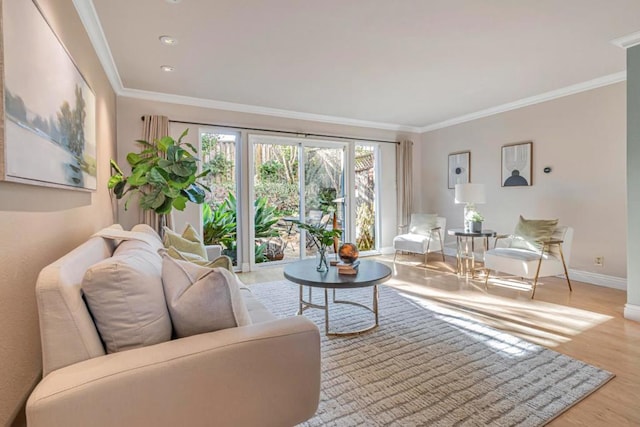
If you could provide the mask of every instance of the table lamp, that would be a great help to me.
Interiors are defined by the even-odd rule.
[[[469,212],[476,212],[475,205],[476,203],[481,204],[485,203],[485,189],[484,184],[475,184],[467,183],[463,184],[455,184],[455,204],[465,203],[463,224],[465,224],[465,230],[467,227],[467,220]]]

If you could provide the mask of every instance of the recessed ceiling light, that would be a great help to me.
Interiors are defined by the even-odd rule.
[[[161,36],[160,35],[159,39],[163,45],[173,46],[178,44],[178,40],[175,38],[171,36],[165,35]]]
[[[175,68],[173,66],[167,65],[163,65],[160,67],[162,71],[167,72],[171,72],[175,71]]]
[[[172,4],[177,4],[181,2],[181,0],[166,0],[167,3]]]

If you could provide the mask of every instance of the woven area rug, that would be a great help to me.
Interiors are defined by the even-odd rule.
[[[380,328],[359,336],[327,338],[324,334],[324,311],[316,309],[305,310],[305,315],[319,326],[322,339],[322,380],[321,401],[315,417],[302,425],[307,426],[502,426],[539,426],[545,424],[613,378],[610,373],[540,346],[491,328],[458,314],[401,293],[387,286],[380,286]],[[287,281],[249,285],[253,293],[278,317],[293,316],[297,309],[299,287]],[[331,328],[337,330],[362,327],[372,322],[372,314],[363,309],[348,305],[336,305],[330,309]],[[337,291],[337,299],[349,299],[371,305],[372,289],[366,288]],[[313,300],[322,303],[323,290],[314,289]]]

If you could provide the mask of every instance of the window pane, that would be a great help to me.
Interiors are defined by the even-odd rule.
[[[376,250],[376,184],[375,180],[376,150],[376,146],[356,145],[355,152],[355,181],[356,225],[356,243],[360,251]]]
[[[234,133],[201,133],[201,148],[203,167],[209,167],[213,173],[202,179],[211,191],[206,196],[206,202],[203,208],[203,239],[206,244],[213,244],[222,245],[224,254],[231,258],[234,266],[238,265],[237,228],[237,208],[236,199],[237,195],[236,170],[236,144],[239,139],[239,135]]]

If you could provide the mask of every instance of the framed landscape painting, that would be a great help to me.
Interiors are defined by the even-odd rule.
[[[532,142],[525,142],[523,143],[510,144],[502,147],[502,166],[501,168],[502,172],[501,177],[503,187],[518,186],[532,186]]]
[[[454,189],[456,184],[470,183],[470,151],[464,151],[466,152],[451,153],[448,157],[448,189]]]
[[[4,101],[3,115],[4,133],[0,142],[1,169],[0,178],[9,181],[74,189],[95,190],[97,182],[96,175],[96,134],[95,115],[96,103],[94,94],[70,56],[45,19],[36,2],[27,0],[2,0],[3,23],[2,46],[4,72],[2,88]]]

